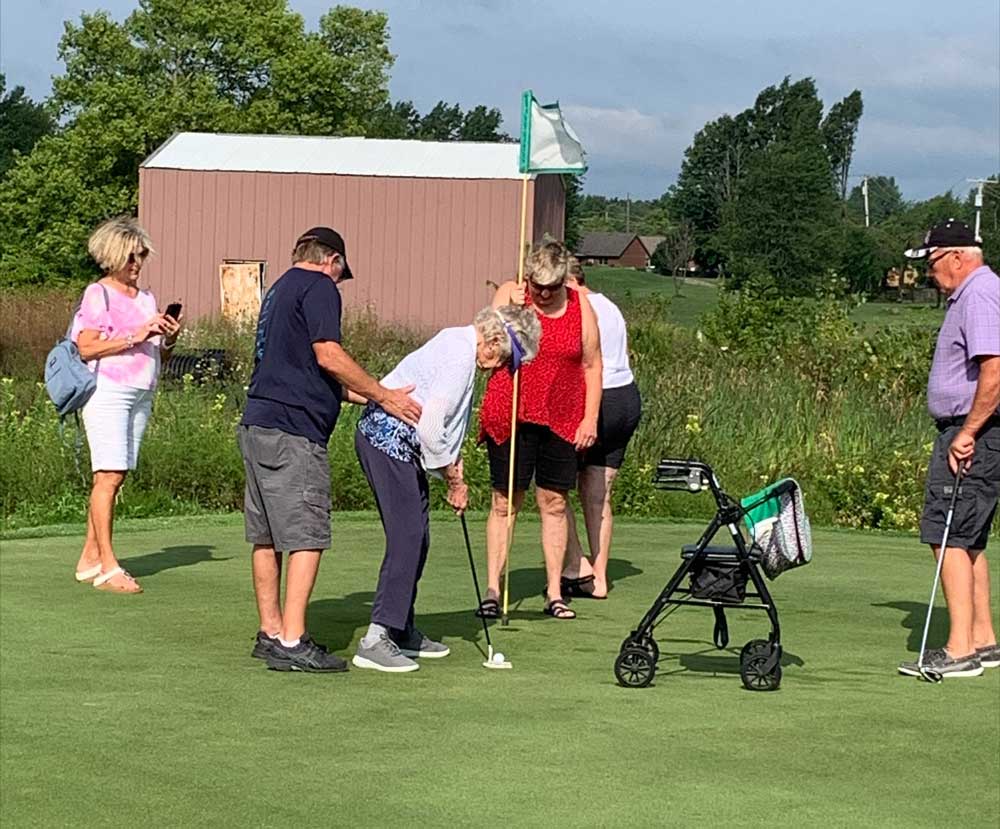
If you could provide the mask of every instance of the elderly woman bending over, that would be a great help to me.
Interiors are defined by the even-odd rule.
[[[121,217],[104,222],[91,236],[87,249],[106,275],[86,289],[70,335],[96,379],[96,390],[82,410],[93,473],[86,539],[77,565],[76,580],[91,583],[99,589],[122,593],[142,593],[139,584],[119,564],[111,543],[115,498],[129,471],[135,469],[140,445],[147,425],[162,360],[170,354],[180,332],[180,321],[158,312],[155,296],[138,286],[141,269],[153,246],[147,233],[134,217]]]
[[[423,406],[417,427],[412,427],[369,402],[356,429],[355,444],[358,458],[375,496],[386,537],[386,545],[368,629],[353,659],[354,666],[388,672],[407,672],[419,669],[415,657],[433,658],[448,656],[448,647],[425,636],[414,626],[414,604],[430,543],[428,473],[446,481],[448,502],[459,514],[466,508],[468,499],[460,451],[470,421],[476,367],[489,372],[507,365],[513,370],[534,358],[542,330],[533,310],[506,306],[480,310],[470,326],[444,329],[423,346],[405,357],[381,382],[386,387],[411,387],[410,395]],[[352,402],[363,402],[351,393]]]

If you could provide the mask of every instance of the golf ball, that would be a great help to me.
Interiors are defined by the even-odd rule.
[[[505,660],[504,654],[500,652],[494,653],[493,662],[496,664],[502,664]]]

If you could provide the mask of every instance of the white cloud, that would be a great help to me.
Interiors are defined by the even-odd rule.
[[[632,107],[618,108],[568,104],[562,107],[566,118],[580,137],[588,154],[608,159],[625,160],[640,160],[655,166],[675,165],[679,156],[690,142],[694,132],[704,124],[691,125],[698,118],[689,111],[681,117],[662,113],[651,114]]]
[[[995,130],[954,124],[928,125],[916,125],[894,120],[890,121],[873,118],[862,118],[857,145],[859,153],[884,155],[889,157],[913,154],[939,154],[965,158],[979,156],[998,158],[1000,154],[1000,139]]]
[[[787,50],[800,53],[799,60],[814,67],[810,73],[824,80],[835,80],[838,85],[859,87],[863,91],[878,89],[926,91],[972,91],[983,94],[1000,89],[1000,66],[995,38],[969,35],[939,35],[909,34],[901,37],[881,32],[864,35],[846,44],[827,39],[811,38],[807,43],[788,41],[784,44]]]

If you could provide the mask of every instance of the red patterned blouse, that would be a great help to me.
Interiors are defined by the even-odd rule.
[[[567,307],[562,317],[552,318],[537,313],[542,330],[538,353],[532,361],[521,368],[518,413],[518,421],[547,426],[564,441],[573,442],[579,425],[585,414],[585,378],[583,364],[582,321],[579,294],[567,289]],[[504,367],[495,371],[488,381],[480,412],[480,441],[487,434],[496,444],[509,440],[510,432],[513,379],[508,369]],[[526,305],[531,305],[530,294],[526,294]]]

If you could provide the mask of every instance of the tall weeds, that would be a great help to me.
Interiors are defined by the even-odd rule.
[[[830,301],[769,310],[764,299],[738,299],[704,321],[705,335],[665,323],[664,303],[649,299],[624,309],[629,322],[632,362],[643,399],[643,418],[620,474],[614,495],[618,513],[635,516],[704,517],[714,510],[706,497],[658,493],[649,485],[652,471],[661,456],[698,457],[712,464],[725,487],[734,495],[745,494],[780,476],[793,475],[803,486],[808,509],[816,523],[859,527],[914,529],[922,500],[924,467],[934,431],[924,409],[924,386],[935,332],[921,328],[886,329],[867,338],[847,321],[845,309]],[[142,450],[139,469],[126,482],[118,514],[139,516],[240,509],[244,474],[234,438],[252,365],[252,332],[209,322],[186,332],[180,348],[225,347],[233,358],[234,374],[228,382],[200,385],[191,378],[163,384]],[[62,438],[52,408],[35,379],[0,380],[0,489],[6,526],[82,519],[85,513],[87,485],[74,469],[73,430]],[[427,335],[382,325],[369,313],[355,316],[345,324],[345,346],[373,374],[383,374]],[[353,452],[353,428],[358,412],[346,405],[330,445],[334,509],[374,508],[374,504]],[[475,445],[476,417],[463,455],[475,509],[488,505],[489,489],[485,451]],[[443,492],[434,486],[435,505],[444,507]],[[66,311],[48,310],[64,324]],[[84,442],[82,466],[89,469]]]

